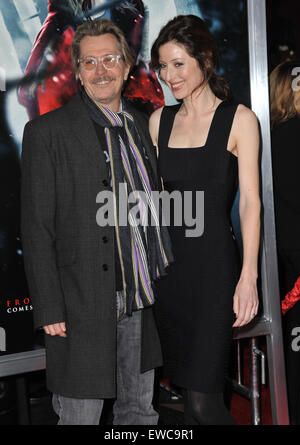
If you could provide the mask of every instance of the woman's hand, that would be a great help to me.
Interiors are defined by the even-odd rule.
[[[259,302],[258,297],[257,289],[256,280],[248,278],[243,278],[241,277],[236,287],[235,293],[233,299],[233,310],[236,316],[236,319],[232,327],[239,327],[243,326],[247,324],[256,316],[258,309]]]

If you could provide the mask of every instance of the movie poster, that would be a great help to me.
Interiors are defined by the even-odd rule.
[[[250,106],[247,23],[247,0],[148,0],[110,1],[100,0],[0,0],[0,105],[1,109],[0,160],[0,355],[26,351],[41,346],[40,339],[34,332],[32,321],[33,308],[24,272],[20,231],[20,159],[23,130],[27,121],[67,103],[80,88],[72,73],[69,51],[73,35],[78,25],[87,20],[98,20],[104,17],[111,19],[124,31],[136,61],[123,94],[138,107],[149,113],[162,105],[175,103],[171,93],[160,81],[158,74],[151,69],[150,60],[151,45],[161,27],[169,20],[178,14],[195,14],[206,20],[218,43],[221,52],[219,72],[229,79],[235,100]]]

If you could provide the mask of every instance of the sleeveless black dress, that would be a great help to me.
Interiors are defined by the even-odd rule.
[[[234,321],[233,304],[233,297],[240,270],[240,255],[232,232],[230,214],[238,184],[238,173],[237,158],[227,150],[228,139],[237,105],[221,102],[214,114],[205,146],[197,148],[169,148],[168,143],[175,117],[180,105],[164,107],[161,117],[159,133],[159,167],[165,190],[169,192],[180,191],[183,197],[182,214],[184,218],[184,201],[193,196],[193,217],[197,214],[196,207],[199,203],[196,192],[204,191],[204,226],[203,235],[196,237],[186,237],[186,229],[192,229],[190,219],[178,227],[178,211],[175,219],[174,206],[171,210],[169,233],[171,238],[175,262],[168,268],[168,275],[157,282],[157,296],[155,310],[162,345],[164,364],[164,374],[172,383],[180,387],[206,393],[223,392],[232,338],[232,325]]]

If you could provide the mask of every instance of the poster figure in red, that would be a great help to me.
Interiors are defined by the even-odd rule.
[[[141,47],[144,19],[144,6],[142,0],[135,0],[115,2],[115,6],[110,8],[104,8],[108,2],[101,0],[87,0],[69,1],[48,0],[48,15],[37,36],[28,61],[25,72],[25,77],[33,73],[37,75],[36,80],[20,86],[18,93],[19,101],[27,110],[30,119],[64,105],[78,90],[79,86],[72,72],[70,57],[70,46],[76,27],[86,20],[95,20],[106,17],[112,20],[121,27],[126,36],[136,60],[136,65],[131,75],[124,95],[132,100],[148,107],[149,111],[164,104],[162,90],[154,72],[138,57]],[[45,72],[44,78],[39,76],[40,72]]]

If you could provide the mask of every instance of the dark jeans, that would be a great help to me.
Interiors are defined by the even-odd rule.
[[[158,421],[158,414],[153,408],[152,404],[154,381],[154,369],[141,374],[140,369],[141,337],[141,311],[135,311],[131,317],[122,315],[123,304],[124,302],[121,293],[117,293],[117,300],[118,317],[117,330],[117,395],[113,410],[113,425],[156,425]],[[59,417],[58,425],[98,425],[103,407],[104,400],[100,399],[77,399],[64,397],[54,394],[53,397],[53,406],[55,411]]]

